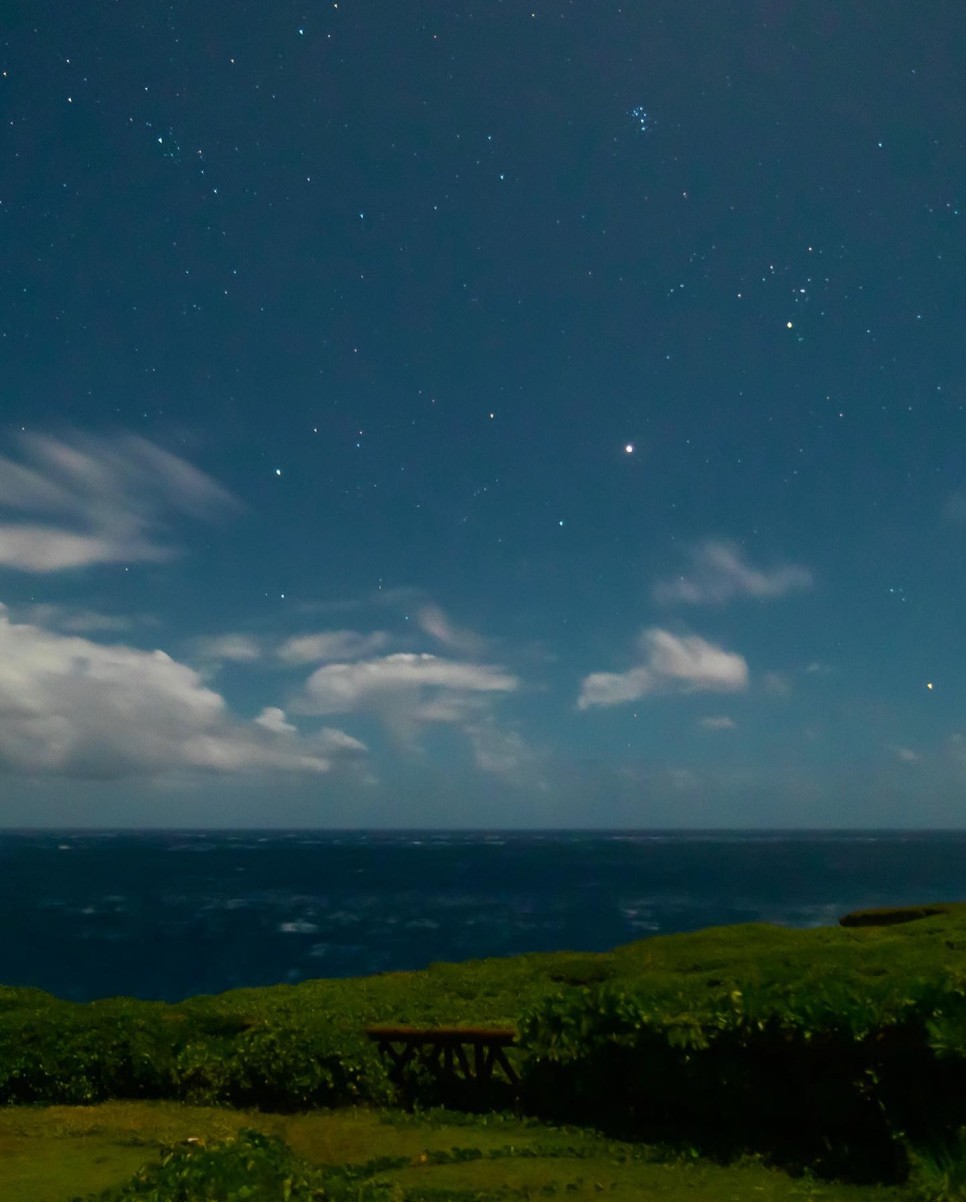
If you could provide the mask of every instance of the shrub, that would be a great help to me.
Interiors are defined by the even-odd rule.
[[[269,1110],[289,1110],[353,1104],[362,1101],[389,1101],[391,1091],[385,1067],[374,1045],[357,1029],[334,1028],[329,1024],[316,1023],[311,1025],[264,1026],[252,1029],[236,1043],[226,1066],[229,1082],[227,1100],[237,1106],[252,1106]]]
[[[945,1133],[966,1118],[966,1005],[959,986],[932,982],[905,989],[887,981],[875,993],[849,982],[817,984],[799,992],[776,989],[628,992],[612,987],[561,991],[525,1016],[522,1026],[524,1100],[537,1113],[600,1125],[639,1138],[690,1141],[713,1153],[763,1152],[781,1160],[859,1179],[901,1179],[907,1171],[906,1143]]]
[[[303,1022],[282,1014],[277,1021],[240,1022],[236,1016],[212,1013],[202,1008],[179,1016],[131,1002],[86,1008],[54,1002],[28,1017],[0,1015],[0,1103],[86,1104],[117,1097],[175,1098],[199,1105],[230,1105],[285,1110],[390,1100],[392,1090],[378,1052],[359,1028],[333,1024],[321,1016]]]
[[[158,1023],[146,1017],[127,1022],[110,1015],[86,1015],[68,1007],[54,1007],[26,1021],[0,1020],[0,1101],[83,1104],[114,1097],[162,1096],[170,1091],[172,1060],[169,1038]]]
[[[283,1142],[244,1128],[236,1138],[207,1146],[200,1140],[166,1150],[159,1165],[145,1166],[129,1183],[88,1198],[87,1202],[202,1202],[252,1202],[321,1202],[328,1197],[324,1188],[322,1172],[293,1155]],[[80,1197],[72,1202],[85,1202]]]
[[[917,1202],[964,1202],[966,1198],[966,1133],[961,1130],[947,1139],[934,1141],[914,1149],[911,1155],[910,1194]]]

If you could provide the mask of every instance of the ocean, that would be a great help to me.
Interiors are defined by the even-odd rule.
[[[78,1002],[116,994],[166,1000],[242,987],[421,968],[432,963],[546,950],[603,950],[638,939],[717,924],[762,921],[800,927],[829,924],[854,907],[966,899],[966,832],[826,832],[652,831],[632,832],[250,831],[0,832],[0,984],[35,986]]]

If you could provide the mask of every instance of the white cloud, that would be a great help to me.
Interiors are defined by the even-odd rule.
[[[309,742],[330,754],[366,753],[368,749],[365,743],[336,728],[323,727],[312,736]]]
[[[0,564],[24,571],[42,573],[115,562],[164,562],[175,556],[177,550],[164,538],[163,510],[207,518],[238,503],[208,476],[181,459],[137,436],[74,438],[73,443],[37,435],[23,437],[25,464],[0,456],[0,509],[28,515],[25,520],[11,520],[9,514],[0,521]]]
[[[658,628],[650,628],[641,635],[640,646],[645,658],[644,663],[623,673],[593,673],[583,680],[578,705],[581,710],[599,706],[611,706],[635,700],[646,695],[674,692],[687,693],[702,691],[731,692],[744,690],[748,682],[748,669],[745,659],[697,636],[677,636]]]
[[[657,583],[654,590],[655,599],[661,602],[679,602],[695,604],[723,603],[735,597],[750,597],[762,600],[778,598],[792,591],[810,587],[814,581],[808,568],[793,564],[780,565],[769,570],[755,568],[743,560],[741,552],[734,543],[709,541],[691,550],[692,574]]]
[[[811,661],[803,670],[807,675],[822,676],[827,676],[835,673],[835,669],[831,666],[818,661]]]
[[[422,630],[450,650],[465,655],[475,656],[480,654],[484,647],[484,640],[470,630],[456,626],[439,606],[430,604],[422,607],[417,614],[417,623]]]
[[[465,729],[472,748],[475,766],[482,772],[501,777],[510,782],[518,783],[522,780],[531,780],[537,767],[537,758],[520,734],[514,730],[503,730],[491,720],[485,719],[479,722],[467,724]]]
[[[706,729],[715,731],[724,730],[732,730],[736,728],[736,724],[733,719],[727,716],[710,716],[701,718],[699,724]]]
[[[251,663],[260,660],[262,652],[258,641],[250,636],[236,633],[229,633],[217,636],[204,636],[195,640],[192,647],[198,657],[205,660],[227,661],[241,663]]]
[[[653,674],[647,667],[639,667],[624,673],[593,673],[583,679],[577,707],[582,710],[598,706],[605,707],[632,701],[657,690],[657,685]]]
[[[315,671],[306,682],[303,704],[305,712],[334,713],[354,711],[388,698],[406,697],[415,704],[428,689],[464,695],[511,692],[518,688],[519,680],[498,667],[448,660],[425,653],[397,653],[388,656],[352,663],[326,664]]]
[[[922,757],[913,750],[905,747],[893,747],[891,749],[900,761],[910,764],[920,763]]]
[[[301,773],[328,772],[335,758],[363,747],[343,733],[325,730],[301,737],[281,710],[265,709],[254,722],[243,722],[231,714],[222,696],[204,685],[198,673],[161,651],[148,652],[122,645],[103,645],[78,636],[67,636],[32,625],[12,623],[4,607],[0,606],[0,771],[108,779],[176,773],[194,769],[228,773],[271,770]]]
[[[333,630],[289,638],[279,648],[277,654],[280,659],[289,664],[303,664],[362,659],[372,655],[385,647],[389,640],[388,634],[381,631],[364,634],[349,630]]]
[[[420,735],[430,725],[443,725],[459,731],[468,739],[476,765],[480,770],[508,776],[524,759],[524,741],[500,728],[493,713],[496,701],[519,688],[519,679],[499,666],[451,660],[424,653],[398,653],[359,662],[324,664],[310,676],[292,708],[308,715],[366,712],[376,716],[398,750],[408,755],[421,754]]]
[[[285,711],[277,707],[265,707],[254,720],[255,724],[276,734],[297,734],[297,728],[286,721]]]
[[[10,608],[11,615],[15,614],[18,620],[45,627],[53,627],[73,633],[119,632],[131,629],[136,621],[131,617],[103,614],[93,610],[45,603]],[[138,620],[143,623],[152,621],[143,617]]]

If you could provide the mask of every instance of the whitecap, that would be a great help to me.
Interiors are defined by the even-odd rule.
[[[278,930],[283,933],[312,934],[317,933],[319,928],[316,924],[301,920],[290,921],[279,925]]]

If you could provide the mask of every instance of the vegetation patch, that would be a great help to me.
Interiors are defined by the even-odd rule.
[[[880,926],[900,924],[951,912],[952,906],[921,906],[917,907],[882,907],[859,909],[842,916],[839,920],[840,925],[847,927],[854,926]]]
[[[119,998],[79,1006],[31,989],[0,988],[0,1105],[74,1106],[79,1115],[108,1099],[226,1108],[198,1138],[236,1139],[239,1126],[285,1140],[294,1156],[321,1163],[299,1124],[321,1109],[340,1108],[348,1123],[359,1107],[446,1105],[476,1110],[483,1125],[487,1108],[512,1106],[554,1123],[585,1124],[618,1138],[695,1150],[720,1160],[757,1156],[799,1171],[874,1183],[933,1182],[932,1191],[957,1189],[966,1109],[966,905],[912,907],[916,921],[797,930],[754,924],[648,939],[605,954],[559,953],[436,965],[421,971],[235,991],[169,1005]],[[394,1081],[366,1026],[512,1028],[519,1037],[507,1052],[514,1074],[487,1092],[416,1062]],[[119,1152],[116,1173],[89,1186],[117,1184],[134,1170]],[[474,1138],[480,1163],[497,1161],[492,1145]],[[414,1181],[426,1167],[454,1169],[431,1161],[406,1167]],[[0,1153],[16,1137],[0,1123]],[[366,1146],[353,1163],[368,1164],[377,1153]],[[387,1137],[369,1144],[382,1150],[394,1142]],[[372,1189],[388,1181],[372,1170]],[[200,1164],[186,1151],[181,1167]]]
[[[588,1202],[604,1197],[619,1202],[706,1200],[710,1202],[762,1199],[766,1202],[903,1202],[897,1190],[886,1187],[859,1187],[788,1175],[753,1159],[725,1166],[701,1159],[693,1152],[613,1141],[586,1129],[557,1127],[508,1115],[456,1115],[444,1110],[411,1114],[357,1109],[289,1116],[252,1114],[142,1102],[77,1108],[12,1108],[0,1112],[0,1131],[20,1146],[13,1164],[0,1156],[0,1199],[21,1202],[221,1202],[285,1199],[325,1199],[329,1202],[506,1202],[553,1197]],[[49,1169],[45,1183],[28,1181],[22,1173],[30,1147]],[[132,1154],[141,1160],[133,1169],[123,1158]]]

